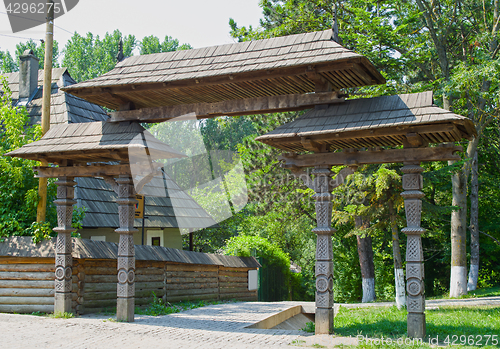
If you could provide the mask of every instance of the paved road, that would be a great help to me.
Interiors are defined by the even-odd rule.
[[[0,314],[0,329],[2,334],[0,340],[0,348],[75,348],[101,348],[110,349],[141,348],[154,349],[165,348],[188,349],[203,348],[226,349],[283,348],[295,344],[302,346],[309,346],[316,344],[331,346],[337,344],[357,344],[354,338],[326,336],[316,336],[300,331],[250,329],[246,327],[280,311],[304,302],[276,302],[272,303],[252,302],[242,302],[207,306],[171,315],[156,317],[137,315],[135,323],[119,323],[109,320],[107,316],[87,315],[70,319],[56,319],[28,315]],[[437,300],[427,301],[427,307],[455,305],[459,306],[500,305],[500,297],[489,297],[487,298],[452,300]],[[365,306],[387,306],[393,303],[374,303],[370,304],[345,305],[346,307]]]

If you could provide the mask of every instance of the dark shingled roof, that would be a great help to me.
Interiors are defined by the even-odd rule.
[[[241,268],[257,268],[261,266],[254,257],[239,257],[180,250],[158,246],[136,245],[135,256],[136,260],[152,261],[163,261],[179,263],[209,265],[218,265],[226,267]],[[55,246],[56,238],[49,240],[45,240],[37,244],[33,244],[30,236],[10,237],[0,244],[0,257],[24,257],[55,258]],[[73,248],[72,257],[80,259],[117,259],[118,245],[115,243],[73,238]]]
[[[259,141],[287,151],[307,151],[301,142],[304,137],[320,144],[327,144],[328,150],[384,146],[394,146],[403,145],[407,132],[416,132],[430,143],[438,143],[459,141],[463,138],[469,139],[476,134],[475,127],[470,119],[440,108],[433,104],[433,94],[429,92],[349,100],[343,103],[332,105],[326,109],[311,110],[290,123],[278,127],[274,130],[264,135],[257,137]],[[427,126],[431,127],[417,129],[413,126]]]
[[[129,57],[118,63],[114,69],[94,79],[74,85],[64,89],[89,101],[115,109],[125,100],[133,102],[136,108],[195,103],[214,102],[252,97],[306,93],[315,91],[314,81],[321,76],[332,83],[334,90],[345,88],[384,83],[385,79],[365,57],[343,47],[332,40],[332,30],[323,31],[195,49]]]
[[[183,191],[171,180],[165,179],[168,183],[164,183],[162,178],[155,177],[149,186],[157,184],[159,196],[163,191],[163,196],[153,197],[145,196],[145,228],[183,228],[198,229],[212,226],[216,224],[212,217],[192,198]],[[76,181],[75,195],[78,207],[86,207],[86,212],[82,224],[83,228],[93,228],[102,227],[119,228],[117,196],[112,187],[102,179],[79,177]],[[135,219],[135,227],[141,227],[143,219]],[[174,205],[171,198],[175,198]]]
[[[103,121],[109,118],[106,112],[99,106],[64,92],[60,89],[76,83],[69,74],[66,68],[55,68],[52,70],[51,111],[51,126],[60,124],[90,122],[93,121]],[[43,87],[43,70],[38,70],[38,83],[39,87],[33,98],[26,107],[30,117],[30,124],[39,124],[41,120],[41,114]],[[15,105],[19,97],[19,72],[9,73],[0,74],[6,77],[12,93],[12,98]]]

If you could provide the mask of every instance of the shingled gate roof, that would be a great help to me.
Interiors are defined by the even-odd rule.
[[[80,123],[96,121],[104,121],[109,118],[106,112],[99,106],[64,92],[60,89],[76,83],[69,74],[66,68],[52,68],[52,74],[51,99],[51,126],[70,123]],[[41,123],[41,115],[43,87],[43,70],[38,70],[38,88],[33,98],[26,107],[30,118],[30,125]],[[6,77],[10,89],[12,93],[13,104],[16,104],[19,98],[19,72],[9,73],[0,74]]]
[[[126,125],[103,122],[67,124],[53,126],[40,140],[28,144],[5,155],[35,160],[44,159],[51,163],[60,163],[64,160],[72,160],[81,163],[115,161],[119,160],[129,162],[129,147],[136,149],[145,149],[146,147],[142,140],[146,140],[148,150],[159,158],[185,157],[183,155],[166,144],[155,139],[150,133],[137,123]]]
[[[180,263],[210,265],[220,265],[225,267],[242,268],[257,268],[261,266],[254,257],[242,257],[213,254],[181,250],[159,246],[135,245],[135,256],[136,260],[154,261],[163,261]],[[4,242],[0,242],[0,257],[24,257],[55,258],[55,246],[56,238],[49,240],[45,240],[35,245],[31,242],[31,237],[25,236],[21,237],[9,237]],[[73,239],[72,257],[79,259],[117,259],[118,245],[115,243],[74,238]]]
[[[136,109],[141,108],[196,103],[209,103],[255,97],[306,93],[315,91],[315,80],[321,76],[332,84],[333,90],[384,83],[385,79],[373,66],[367,58],[343,47],[332,40],[332,30],[322,31],[197,49],[128,57],[116,65],[114,69],[100,77],[65,88],[66,91],[94,103],[115,109],[126,102],[133,102]]]
[[[305,147],[303,141],[307,139],[320,145],[326,144],[328,150],[384,146],[398,146],[403,145],[408,133],[418,133],[422,138],[430,143],[456,142],[465,138],[469,139],[476,135],[476,130],[471,120],[438,107],[434,105],[432,91],[423,93],[405,94],[363,99],[355,99],[349,100],[344,103],[332,105],[325,109],[311,110],[290,123],[278,127],[272,131],[255,139],[283,150],[298,152],[310,150]]]

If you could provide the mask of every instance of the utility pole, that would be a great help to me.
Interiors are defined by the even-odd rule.
[[[42,118],[41,122],[42,132],[42,136],[50,129],[50,114],[52,75],[53,43],[54,4],[53,0],[46,0],[47,14],[45,46],[44,71],[42,110]],[[37,222],[43,222],[46,218],[47,194],[47,178],[39,178],[39,200],[37,210]],[[41,161],[41,166],[48,166],[47,161]]]

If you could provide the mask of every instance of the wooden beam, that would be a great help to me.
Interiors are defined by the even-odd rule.
[[[306,137],[316,142],[327,141],[332,141],[357,138],[365,138],[387,136],[407,135],[409,133],[422,134],[440,132],[452,132],[456,129],[456,125],[449,123],[444,124],[434,124],[411,126],[385,127],[387,128],[370,129],[341,132],[332,132],[327,134],[313,135],[309,135]],[[301,141],[301,137],[299,133],[296,137],[278,138],[272,138],[279,135],[272,135],[258,136],[258,140],[272,145],[279,144],[296,143]]]
[[[460,160],[460,156],[454,154],[464,150],[459,146],[440,146],[436,147],[397,149],[389,149],[383,150],[377,149],[373,151],[360,151],[354,150],[332,153],[321,153],[298,155],[292,153],[280,156],[279,160],[285,160],[284,168],[298,168],[318,166],[322,165],[331,166],[375,164],[388,163],[418,162],[433,161]]]
[[[124,165],[113,165],[91,166],[79,166],[57,167],[34,167],[33,169],[36,173],[35,178],[56,178],[64,176],[75,177],[96,177],[105,176],[130,175],[130,164]]]
[[[227,116],[248,115],[263,113],[280,112],[312,108],[315,104],[327,104],[340,103],[344,102],[344,98],[339,98],[337,92],[322,92],[324,93],[304,94],[296,94],[276,96],[271,96],[243,99],[226,101],[214,103],[200,103],[158,107],[119,111],[110,113],[111,117],[110,122],[132,121],[155,122],[160,122],[177,117],[193,113],[199,119],[227,115]]]
[[[326,152],[326,144],[323,144],[323,145],[310,140],[309,138],[303,137],[301,139],[302,146],[306,149],[310,151],[317,152]]]

